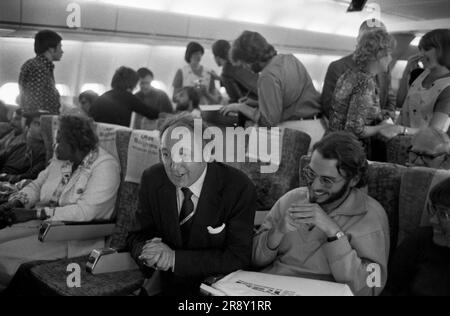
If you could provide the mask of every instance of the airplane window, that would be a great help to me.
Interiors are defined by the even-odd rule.
[[[313,80],[313,84],[315,88],[318,92],[322,92],[323,86],[323,82],[320,82],[316,80]]]
[[[157,89],[162,90],[167,93],[168,92],[167,87],[164,83],[160,81],[155,80],[151,82],[152,87],[153,87]]]
[[[1,100],[7,104],[14,105],[18,105],[16,101],[17,98],[20,92],[18,83],[10,82],[7,83],[0,87],[0,100]]]
[[[413,46],[417,47],[418,46],[421,39],[423,35],[421,34],[419,35],[418,35],[411,41],[410,45]]]
[[[71,94],[70,90],[68,86],[64,84],[56,84],[56,88],[61,96],[70,96]]]
[[[404,70],[406,67],[407,61],[403,60],[398,60],[400,61],[397,61],[394,67],[391,72],[391,76],[394,78],[399,79],[402,77]]]
[[[103,84],[93,83],[87,83],[82,86],[81,91],[82,92],[89,90],[91,90],[95,92],[100,95],[101,95],[106,92],[106,89],[104,85]]]

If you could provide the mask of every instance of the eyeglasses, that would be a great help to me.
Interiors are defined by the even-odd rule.
[[[422,160],[426,159],[429,160],[433,160],[440,157],[447,155],[447,153],[433,154],[424,153],[415,151],[411,148],[409,149],[408,150],[408,154],[412,154],[415,160],[419,158],[423,159]]]
[[[431,217],[437,216],[440,220],[450,221],[450,211],[448,208],[444,207],[436,206],[432,204],[431,203],[428,209],[428,210]]]
[[[314,182],[316,178],[319,178],[320,183],[325,187],[329,189],[330,188],[331,188],[336,184],[345,180],[344,178],[338,179],[331,177],[319,176],[310,166],[306,166],[302,171],[302,174],[304,178],[307,182],[308,184],[312,184]]]

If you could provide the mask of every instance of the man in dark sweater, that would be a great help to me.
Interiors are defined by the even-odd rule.
[[[135,112],[144,116],[150,119],[154,119],[158,118],[159,112],[152,108],[147,106],[132,93],[138,82],[139,78],[137,73],[132,69],[125,67],[120,67],[114,75],[111,84],[112,90],[105,93],[97,99],[90,109],[89,115],[97,122],[119,125],[129,127],[130,125],[132,113]]]
[[[155,88],[151,85],[153,81],[154,77],[153,72],[146,68],[140,68],[137,72],[139,76],[139,86],[140,90],[135,94],[144,104],[160,113],[173,113],[173,108],[170,99],[167,94],[163,91]]]

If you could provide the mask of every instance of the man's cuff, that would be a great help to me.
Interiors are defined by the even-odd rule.
[[[173,274],[175,271],[175,261],[176,253],[177,252],[173,251],[172,267],[171,271],[172,271]]]
[[[263,235],[263,239],[261,244],[265,246],[260,248],[263,256],[266,257],[272,257],[278,253],[279,244],[275,249],[271,249],[268,244],[269,234],[270,234],[270,230],[265,234]]]
[[[353,250],[350,244],[347,236],[345,236],[335,241],[327,243],[323,245],[323,249],[327,258],[329,263],[332,263],[337,261],[344,257]]]
[[[50,218],[54,217],[55,213],[55,208],[46,207],[41,211],[44,213],[42,216],[43,218],[44,216],[44,215],[45,213],[45,215],[47,219]]]

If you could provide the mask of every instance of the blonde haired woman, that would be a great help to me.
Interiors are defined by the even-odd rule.
[[[365,139],[378,134],[389,125],[384,122],[380,104],[380,98],[378,92],[378,88],[375,78],[376,74],[388,71],[389,65],[392,59],[391,53],[395,46],[395,39],[384,30],[378,29],[373,31],[365,33],[360,39],[354,54],[353,58],[357,66],[355,69],[348,69],[338,80],[332,99],[330,115],[330,131],[339,131],[343,130],[351,132],[356,135],[359,139]]]

